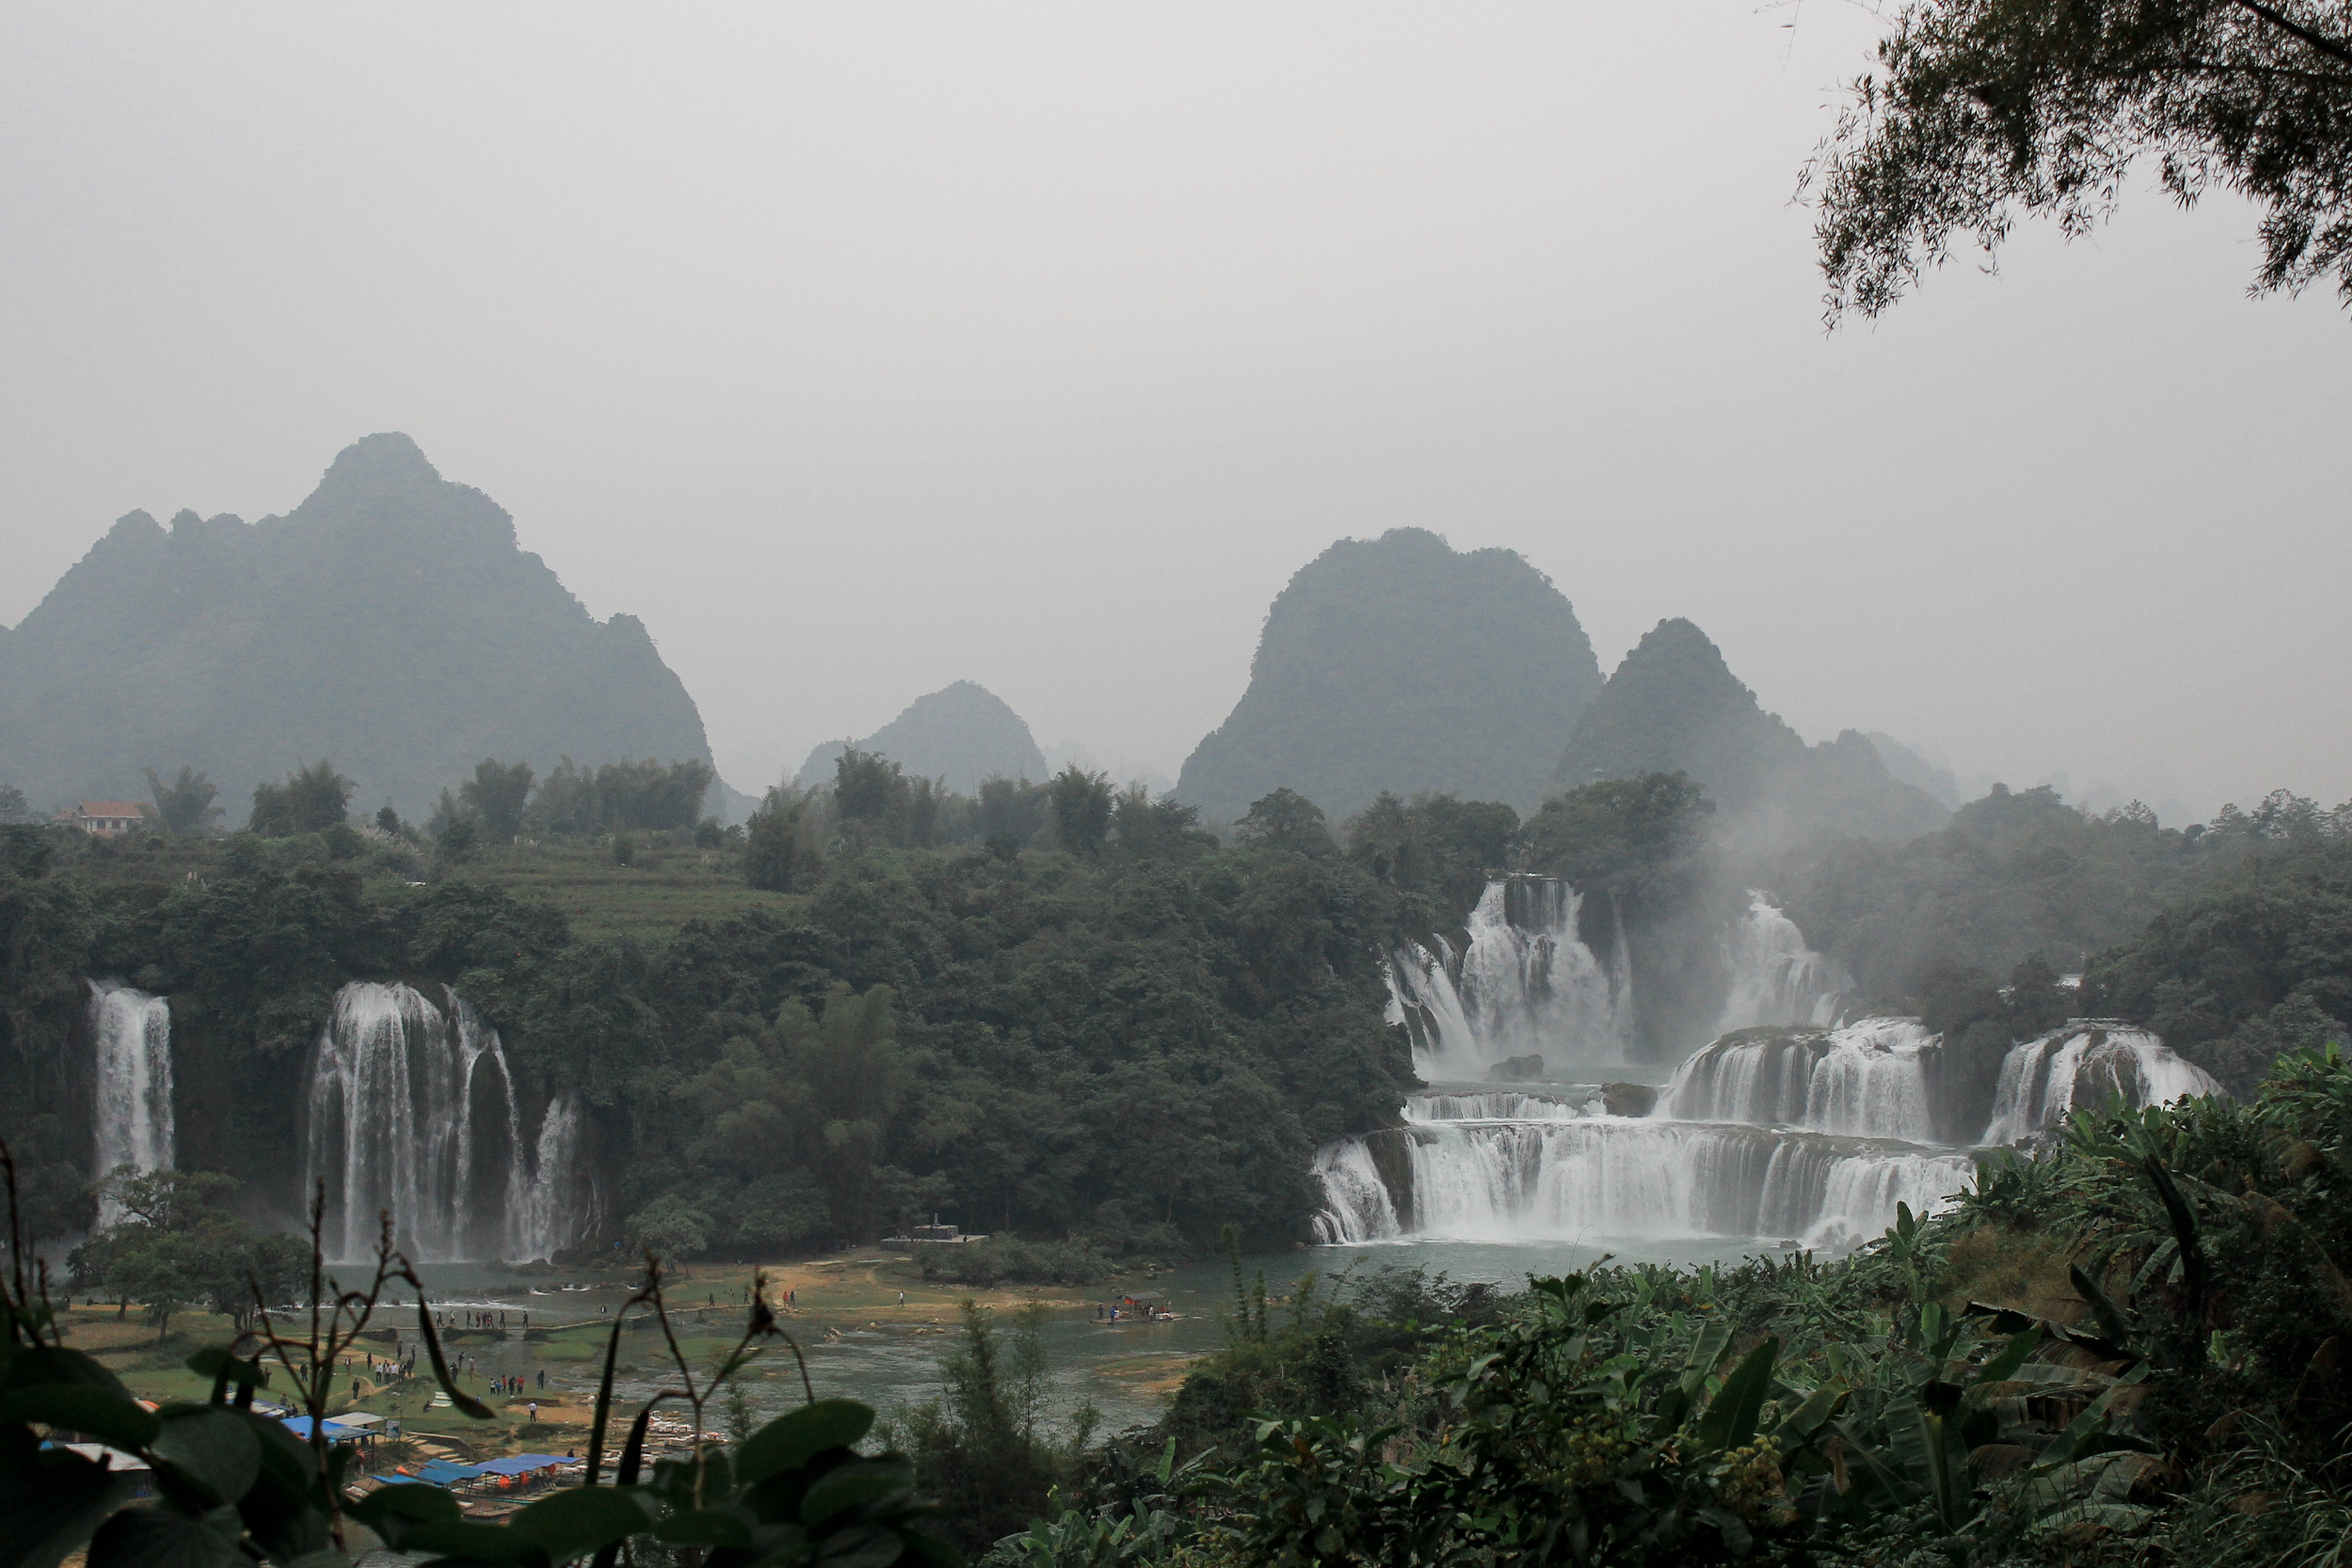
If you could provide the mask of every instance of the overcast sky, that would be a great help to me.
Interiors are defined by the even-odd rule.
[[[1246,5],[7,7],[0,29],[0,622],[15,624],[121,512],[279,513],[358,435],[405,430],[449,477],[485,488],[592,611],[639,614],[700,704],[724,776],[755,790],[824,738],[870,732],[919,693],[971,677],[1104,763],[1174,771],[1240,694],[1263,610],[1292,573],[1335,538],[1410,524],[1523,552],[1572,598],[1607,668],[1661,616],[1692,617],[1762,698],[1809,737],[1878,727],[2023,784],[2053,772],[2205,811],[2281,784],[2334,801],[2352,796],[2346,483],[2352,456],[2352,328],[2331,295],[2249,303],[2252,218],[2228,199],[2178,214],[2147,180],[2111,230],[2071,247],[2028,232],[1995,277],[1952,268],[1881,323],[1822,332],[1808,214],[1789,204],[1796,172],[1875,35],[1860,8],[1685,1],[1435,5]]]

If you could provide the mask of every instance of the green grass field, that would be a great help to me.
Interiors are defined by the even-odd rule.
[[[426,849],[386,850],[374,844],[347,863],[369,880],[372,896],[391,901],[412,895],[416,879],[460,879],[499,886],[516,895],[552,902],[580,937],[660,942],[691,919],[718,921],[756,909],[796,906],[804,898],[748,888],[741,880],[734,849],[697,849],[680,833],[630,834],[636,846],[632,864],[616,863],[609,842],[591,845],[532,843],[474,852],[453,864],[436,863]],[[76,877],[104,888],[145,888],[132,896],[161,899],[185,880],[224,875],[222,841],[140,833],[110,844],[60,836],[57,846]],[[269,854],[282,864],[291,857],[326,861],[326,851],[317,838],[269,841]]]
[[[732,853],[647,843],[642,834],[633,865],[617,865],[607,847],[531,845],[478,853],[443,875],[500,886],[515,895],[545,899],[562,911],[578,935],[660,942],[691,919],[720,920],[755,909],[787,907],[802,901],[790,895],[751,889],[739,880]]]

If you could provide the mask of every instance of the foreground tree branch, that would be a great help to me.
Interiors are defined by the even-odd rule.
[[[1813,201],[1831,325],[1851,311],[1875,317],[1960,246],[1973,245],[1990,267],[2020,214],[2050,217],[2072,238],[2111,216],[2133,169],[2153,166],[2163,187],[2185,207],[2212,188],[2236,192],[2261,207],[2264,259],[2250,293],[2296,292],[2331,274],[2352,302],[2352,0],[2312,0],[2288,9],[2258,0],[1913,0],[1880,44],[1878,68],[1851,83],[1851,102],[1800,176],[1800,197]]]

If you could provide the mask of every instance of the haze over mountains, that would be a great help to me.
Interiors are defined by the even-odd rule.
[[[1740,835],[1764,843],[1823,829],[1858,836],[1907,838],[1943,827],[1949,810],[1927,791],[1893,776],[1874,741],[1849,728],[1834,740],[1810,747],[1731,673],[1716,644],[1688,620],[1669,618],[1641,639],[1580,718],[1550,777],[1546,793],[1556,793],[1594,781],[1680,770],[1701,784]]]
[[[982,780],[993,776],[1043,781],[1049,767],[1025,721],[1004,701],[974,682],[959,681],[919,698],[881,729],[857,741],[820,743],[803,763],[795,780],[802,788],[817,788],[832,783],[835,761],[847,748],[879,752],[901,764],[905,773],[943,781],[950,789],[974,794]]]
[[[145,768],[209,771],[232,826],[242,821],[252,787],[325,755],[357,783],[354,805],[365,811],[387,800],[413,817],[485,755],[550,768],[565,754],[581,763],[710,757],[700,712],[639,621],[624,613],[598,623],[537,556],[518,548],[511,517],[482,491],[445,480],[405,435],[373,435],[345,449],[298,508],[257,522],[181,512],[167,530],[143,511],[124,515],[0,643],[0,781],[18,784],[37,810],[80,798],[143,800]]]
[[[486,755],[536,765],[710,756],[697,705],[632,616],[596,621],[538,557],[518,548],[510,516],[480,491],[444,480],[407,436],[385,433],[348,447],[299,508],[256,524],[182,512],[167,531],[143,512],[123,517],[0,644],[0,784],[17,784],[40,810],[75,799],[141,799],[145,768],[208,770],[233,826],[255,784],[325,755],[357,782],[360,810],[387,799],[411,817]],[[1544,797],[1595,780],[1681,769],[1705,787],[1736,834],[1759,845],[1820,832],[1904,838],[1943,825],[1954,781],[1886,737],[1850,732],[1814,747],[1762,706],[1695,625],[1662,621],[1605,680],[1571,603],[1549,579],[1510,549],[1455,550],[1437,533],[1411,527],[1335,543],[1297,572],[1269,609],[1248,684],[1225,722],[1198,744],[1174,789],[1178,799],[1229,823],[1276,788],[1295,788],[1339,821],[1380,795],[1440,791],[1532,811]],[[1020,713],[968,679],[923,696],[867,736],[816,747],[796,775],[802,787],[822,787],[850,743],[968,795],[992,775],[1041,781],[1054,770]],[[718,784],[712,808],[737,817],[749,800]]]
[[[1425,529],[1395,529],[1374,540],[1340,540],[1295,575],[1269,610],[1247,689],[1226,722],[1201,741],[1184,766],[1175,793],[1214,818],[1237,819],[1254,800],[1278,787],[1293,787],[1336,817],[1357,811],[1381,792],[1447,791],[1532,808],[1576,719],[1603,684],[1594,652],[1568,599],[1516,552],[1496,548],[1460,552]]]

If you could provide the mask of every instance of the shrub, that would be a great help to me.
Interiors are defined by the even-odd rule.
[[[1004,1283],[1067,1285],[1097,1284],[1112,1273],[1111,1260],[1083,1242],[1032,1242],[1009,1236],[969,1243],[917,1243],[914,1253],[924,1278],[987,1287]]]

